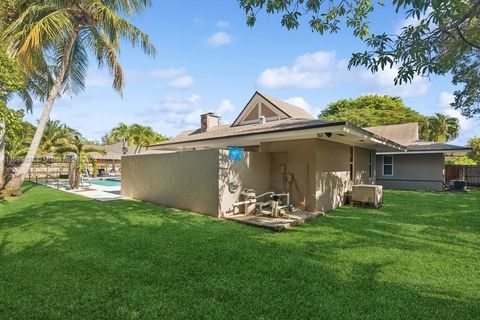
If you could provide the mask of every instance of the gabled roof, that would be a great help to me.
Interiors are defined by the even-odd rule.
[[[274,108],[282,115],[282,119],[286,118],[299,119],[314,119],[314,117],[300,107],[294,105],[274,97],[256,91],[239,114],[235,120],[232,124],[232,126],[236,126],[240,124],[240,119],[248,112],[252,102],[255,98],[259,97],[267,102]]]
[[[257,93],[273,104],[275,106],[285,113],[291,118],[308,119],[313,119],[315,118],[302,108],[294,105],[287,102],[266,94],[258,92],[255,93]]]
[[[282,119],[284,120],[273,121],[262,124],[257,123],[253,124],[238,126],[232,126],[229,124],[220,125],[212,128],[208,131],[202,133],[199,129],[191,131],[185,131],[174,138],[151,146],[151,147],[178,144],[186,142],[191,142],[209,140],[254,134],[273,132],[277,132],[285,130],[292,130],[316,127],[340,125],[345,124],[345,122],[338,122],[319,120],[313,120],[307,121],[304,119]]]

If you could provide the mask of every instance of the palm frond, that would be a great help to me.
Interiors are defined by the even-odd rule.
[[[68,91],[72,92],[74,94],[78,94],[85,89],[85,84],[88,68],[88,54],[84,45],[85,32],[80,32],[78,37],[76,39],[73,47],[71,53],[70,62],[68,66],[67,65],[66,75],[62,82],[63,88],[63,92]],[[57,49],[56,55],[57,67],[62,62],[64,54],[64,47],[62,46]]]
[[[124,73],[119,60],[117,56],[118,47],[113,44],[105,33],[94,28],[90,28],[90,31],[93,38],[93,46],[92,48],[96,55],[98,62],[100,68],[106,65],[110,73],[113,77],[113,82],[112,87],[118,92],[122,95],[124,86]]]
[[[34,59],[32,59],[32,53],[36,55],[41,54],[45,48],[60,42],[68,34],[74,31],[74,26],[67,9],[62,9],[58,10],[53,6],[47,4],[41,5],[32,4],[28,7],[17,20],[5,29],[2,39],[7,39],[10,45],[8,50],[16,56],[21,61],[29,66],[34,67]]]

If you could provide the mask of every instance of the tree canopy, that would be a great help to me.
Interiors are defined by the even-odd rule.
[[[469,140],[468,143],[472,150],[469,155],[469,157],[475,161],[479,164],[480,164],[480,137],[474,137]]]
[[[106,144],[111,144],[119,142],[124,139],[130,145],[135,145],[135,153],[139,152],[143,148],[147,148],[151,144],[163,141],[168,140],[168,138],[154,131],[151,127],[147,126],[143,126],[138,124],[127,125],[121,122],[117,127],[114,128],[101,139]]]
[[[122,95],[125,83],[124,74],[119,58],[121,45],[126,42],[134,47],[139,46],[146,54],[155,55],[155,49],[148,36],[128,20],[151,5],[151,0],[80,0],[76,1],[64,0],[49,1],[43,0],[9,0],[2,2],[0,12],[0,40],[5,46],[8,53],[18,61],[28,82],[27,89],[46,102],[29,149],[21,166],[17,170],[5,187],[18,192],[37,152],[55,100],[66,92],[76,94],[84,90],[89,58],[93,58],[100,66],[108,69],[113,78],[112,87]]]
[[[459,119],[442,114],[438,113],[428,118],[427,125],[423,127],[423,131],[427,140],[432,141],[443,143],[454,139],[458,137],[460,129]]]
[[[370,30],[370,20],[373,12],[384,5],[382,1],[330,0],[238,0],[240,7],[246,12],[246,25],[255,26],[259,12],[282,15],[281,26],[290,29],[296,29],[307,20],[311,30],[322,35],[326,33],[337,33],[343,28],[351,29],[354,36],[364,42],[368,49],[363,52],[354,52],[348,67],[364,66],[374,73],[385,68],[398,67],[398,74],[395,80],[395,85],[412,81],[415,76],[423,76],[452,74],[452,82],[458,89],[454,92],[455,98],[452,107],[459,110],[467,117],[480,113],[480,0],[462,0],[444,1],[422,0],[392,0],[393,10],[405,20],[406,24],[396,35],[386,30]]]
[[[362,127],[369,127],[400,124],[414,122],[419,123],[420,131],[420,138],[425,140],[445,143],[444,142],[455,139],[459,134],[460,126],[457,118],[437,113],[435,115],[428,117],[421,114],[406,105],[400,97],[383,96],[375,95],[367,95],[352,99],[342,99],[329,104],[319,115],[318,117],[322,119],[336,121],[346,121]]]
[[[427,121],[427,118],[411,108],[405,105],[401,98],[397,97],[373,95],[367,95],[352,99],[342,99],[329,104],[320,114],[318,117],[325,120],[346,121],[362,127],[367,127],[417,122],[424,125]]]

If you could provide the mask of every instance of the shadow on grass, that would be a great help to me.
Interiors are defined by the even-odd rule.
[[[25,198],[26,203],[19,203],[6,214],[0,214],[0,261],[2,268],[0,275],[0,318],[32,319],[37,318],[100,319],[136,318],[143,319],[162,318],[305,319],[309,318],[344,319],[417,319],[450,318],[475,319],[480,311],[475,281],[461,273],[455,282],[437,283],[423,274],[433,269],[407,273],[440,263],[449,266],[449,253],[470,244],[458,239],[442,250],[438,249],[429,237],[422,237],[422,228],[435,228],[435,237],[441,237],[442,229],[460,222],[459,231],[470,232],[455,215],[424,217],[429,212],[413,209],[401,217],[399,210],[412,194],[393,194],[390,204],[380,211],[364,209],[343,208],[294,230],[279,234],[141,202],[123,201],[101,203],[42,188],[33,189]],[[436,261],[408,260],[413,254],[436,256]],[[27,201],[35,194],[44,196],[41,201]],[[477,261],[475,257],[465,257],[465,264]],[[404,272],[411,278],[401,279]]]

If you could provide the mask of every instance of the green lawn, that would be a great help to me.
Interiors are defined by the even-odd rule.
[[[344,207],[284,233],[277,233],[145,203],[130,201],[104,203],[26,183],[23,196],[0,204],[0,319],[223,319],[463,319],[480,319],[480,191],[464,194],[385,191],[385,205],[379,210]]]

